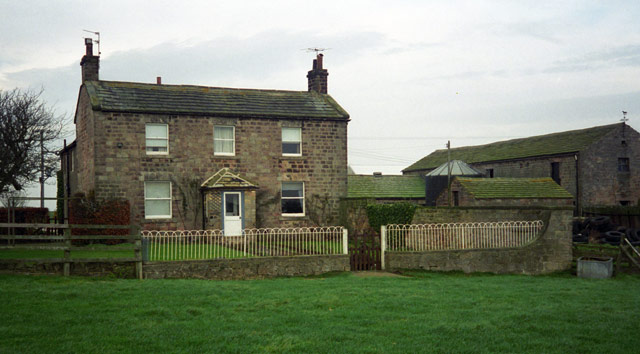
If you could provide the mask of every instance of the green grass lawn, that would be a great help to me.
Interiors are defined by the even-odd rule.
[[[588,280],[565,274],[549,276],[483,275],[466,275],[455,273],[410,272],[406,278],[371,277],[361,278],[348,273],[323,277],[241,281],[173,280],[125,280],[108,278],[0,276],[0,352],[50,353],[139,352],[395,352],[437,352],[632,353],[640,347],[640,277],[623,275],[607,280]]]

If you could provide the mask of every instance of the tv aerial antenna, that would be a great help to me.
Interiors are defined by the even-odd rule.
[[[623,117],[620,121],[624,123],[625,123],[629,120],[626,116],[628,112],[626,111],[622,111],[623,115]]]
[[[100,46],[100,32],[95,31],[85,30],[83,29],[84,32],[87,32],[93,34],[97,36],[97,39],[92,39],[94,43],[96,43],[98,47],[98,55],[102,54],[101,53]]]
[[[325,48],[315,47],[312,47],[308,48],[300,49],[309,52],[315,52],[317,56],[317,54],[323,52],[327,50],[329,50],[332,48]]]

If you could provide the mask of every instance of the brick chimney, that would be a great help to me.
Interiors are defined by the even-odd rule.
[[[82,82],[89,81],[95,81],[99,80],[99,56],[93,56],[93,40],[90,38],[85,38],[85,42],[86,52],[81,61],[80,65],[82,68]]]
[[[323,54],[318,54],[316,59],[313,60],[313,65],[312,70],[309,71],[307,75],[308,81],[308,92],[315,91],[319,93],[327,94],[328,90],[328,71],[325,69],[323,69]]]

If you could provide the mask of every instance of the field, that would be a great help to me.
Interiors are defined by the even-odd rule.
[[[0,314],[0,352],[260,352],[561,352],[636,352],[640,345],[640,276],[622,275],[610,280],[585,280],[566,274],[531,276],[414,272],[407,272],[405,277],[359,277],[347,272],[320,277],[242,281],[167,280],[125,280],[108,278],[0,276],[0,300],[4,306]]]

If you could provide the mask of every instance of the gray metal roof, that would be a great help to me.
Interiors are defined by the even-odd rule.
[[[451,176],[469,176],[484,175],[461,160],[453,160],[449,162],[451,166]],[[426,175],[427,176],[448,176],[448,163],[446,162],[441,165]]]

